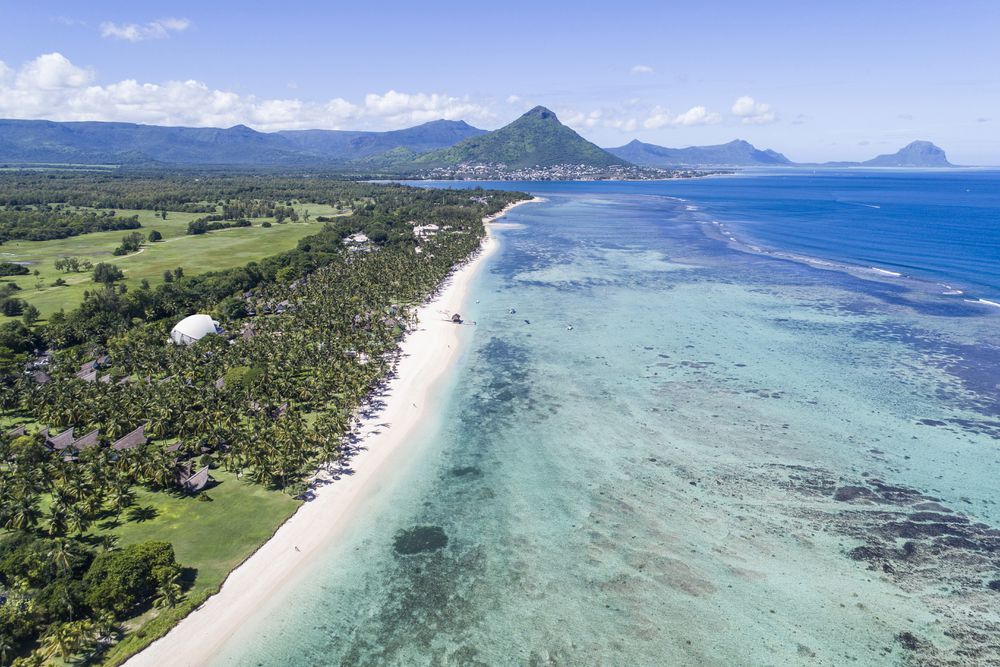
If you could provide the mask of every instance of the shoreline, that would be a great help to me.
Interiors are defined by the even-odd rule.
[[[347,527],[357,507],[379,487],[379,474],[425,421],[425,415],[439,409],[432,397],[462,352],[461,328],[450,321],[450,313],[461,312],[472,282],[485,260],[495,252],[499,242],[487,226],[521,204],[545,201],[537,197],[511,204],[483,220],[487,232],[478,251],[443,280],[437,291],[418,310],[418,328],[407,335],[400,346],[399,362],[378,395],[386,402],[382,410],[364,415],[354,432],[362,434],[352,448],[356,453],[347,462],[352,474],[339,476],[332,484],[321,470],[311,496],[260,548],[229,573],[219,590],[161,637],[123,663],[131,667],[184,666],[208,664],[237,629],[303,573]]]

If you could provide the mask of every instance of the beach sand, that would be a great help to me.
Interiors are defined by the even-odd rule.
[[[294,580],[339,536],[362,503],[379,485],[380,475],[407,444],[421,423],[441,408],[433,400],[436,388],[461,353],[461,326],[450,322],[451,313],[460,313],[475,274],[499,243],[488,230],[480,252],[447,279],[440,292],[418,310],[418,329],[407,335],[401,346],[401,357],[394,375],[379,396],[386,404],[378,413],[364,417],[356,432],[363,434],[356,446],[361,450],[350,460],[351,475],[344,475],[332,483],[318,486],[314,495],[259,549],[231,573],[219,591],[165,635],[125,663],[130,667],[192,666],[208,664],[236,629]],[[484,218],[484,223],[492,222],[520,204],[543,200],[537,198],[514,203],[495,215]]]

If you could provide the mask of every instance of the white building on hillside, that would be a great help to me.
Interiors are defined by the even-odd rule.
[[[213,320],[208,314],[194,314],[183,319],[177,323],[171,331],[170,335],[170,339],[172,343],[180,345],[189,345],[209,334],[216,334],[220,332],[217,321]]]

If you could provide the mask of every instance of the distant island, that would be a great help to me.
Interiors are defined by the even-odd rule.
[[[865,162],[796,163],[776,150],[760,149],[742,139],[718,145],[669,148],[635,140],[622,146],[602,149],[559,121],[555,113],[539,105],[500,129],[486,132],[463,121],[439,120],[396,131],[297,130],[265,133],[240,125],[225,129],[172,127],[112,122],[57,122],[41,120],[0,120],[0,165],[27,166],[105,165],[144,168],[318,169],[359,178],[410,178],[506,180],[568,180],[669,178],[699,176],[710,170],[755,167],[846,167],[931,168],[952,167],[943,150],[928,141],[914,141],[895,153],[878,156]]]
[[[782,154],[772,150],[760,150],[745,140],[735,140],[726,144],[707,146],[696,146],[684,148],[669,148],[634,140],[623,146],[606,149],[610,153],[639,166],[663,168],[720,166],[728,167],[741,166],[792,166],[795,164]]]
[[[948,160],[944,151],[929,141],[914,141],[893,154],[884,154],[863,162],[796,163],[777,151],[767,149],[761,150],[744,140],[737,140],[721,145],[668,148],[635,140],[626,145],[607,149],[611,153],[638,166],[672,169],[685,167],[696,168],[753,167],[842,167],[933,168],[955,167]]]

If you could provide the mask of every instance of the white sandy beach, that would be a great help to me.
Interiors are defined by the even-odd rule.
[[[209,664],[235,630],[300,575],[310,561],[320,555],[340,535],[359,506],[379,484],[379,476],[410,439],[427,414],[434,414],[441,407],[433,402],[434,391],[460,354],[461,327],[449,322],[449,316],[462,310],[471,282],[484,261],[498,246],[488,227],[481,252],[452,275],[437,296],[419,309],[419,328],[408,335],[401,345],[402,355],[395,375],[389,382],[382,398],[387,404],[378,414],[367,418],[356,432],[366,434],[358,445],[362,449],[349,463],[355,473],[318,488],[313,499],[303,505],[262,547],[229,575],[218,593],[185,618],[165,636],[125,663],[130,667],[192,666]],[[495,221],[523,200],[484,220]]]

